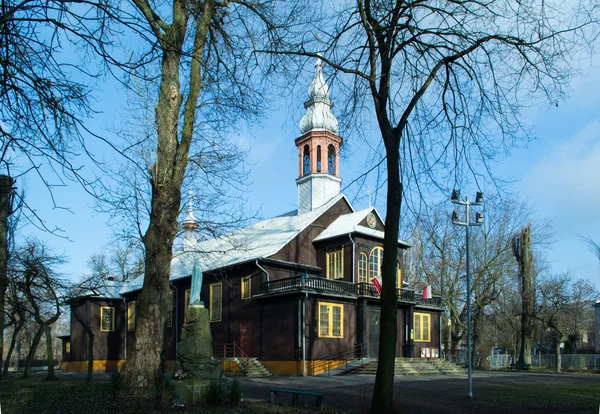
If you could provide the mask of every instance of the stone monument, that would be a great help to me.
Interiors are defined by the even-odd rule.
[[[205,308],[200,298],[202,275],[198,263],[195,263],[192,275],[192,293],[190,297],[190,303],[185,312],[185,317],[181,339],[178,345],[178,361],[183,373],[184,379],[177,380],[175,390],[179,401],[188,404],[195,404],[201,401],[204,390],[212,379],[218,379],[222,377],[220,362],[213,358],[212,338],[210,329],[209,310]]]

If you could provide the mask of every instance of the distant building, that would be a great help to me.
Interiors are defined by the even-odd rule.
[[[314,375],[312,362],[363,344],[372,358],[377,356],[379,339],[380,299],[371,279],[381,275],[385,224],[374,207],[355,211],[348,199],[340,193],[339,152],[344,140],[338,135],[337,121],[331,110],[332,104],[319,59],[315,67],[315,77],[309,89],[309,99],[304,105],[307,111],[300,124],[301,136],[294,141],[298,152],[298,210],[262,221],[228,235],[201,242],[196,239],[197,224],[191,205],[184,223],[184,251],[174,257],[171,265],[172,305],[165,346],[167,360],[174,360],[189,297],[192,268],[197,261],[204,275],[201,299],[209,310],[215,350],[226,344],[235,342],[247,356],[257,358],[271,373],[283,375]],[[128,283],[109,282],[102,292],[96,292],[71,309],[90,323],[95,335],[94,350],[95,370],[118,369],[126,358],[134,337],[136,300],[143,284],[143,276]],[[397,311],[398,331],[396,353],[398,357],[440,357],[440,315],[443,309],[441,298],[424,299],[416,291],[403,288],[402,271],[403,252],[410,246],[399,240],[394,254],[397,258],[396,284],[399,302]],[[70,337],[64,338],[64,371],[85,371],[87,357],[87,337],[83,326],[72,315]]]

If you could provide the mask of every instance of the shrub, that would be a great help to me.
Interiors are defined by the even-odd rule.
[[[206,388],[204,398],[207,404],[215,406],[223,404],[225,400],[227,390],[223,382],[220,378],[212,378],[210,382]]]
[[[230,398],[230,403],[233,405],[238,405],[240,402],[242,397],[242,393],[241,384],[239,380],[240,379],[235,378],[232,382],[230,389],[229,400]]]

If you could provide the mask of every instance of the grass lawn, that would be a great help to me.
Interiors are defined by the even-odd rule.
[[[436,390],[429,398],[423,398],[423,387],[407,387],[398,394],[397,407],[405,407],[403,411],[412,413],[431,412],[457,413],[470,412],[495,413],[544,413],[548,412],[577,413],[598,413],[600,405],[600,378],[593,378],[586,376],[587,381],[583,381],[579,378],[575,377],[566,378],[562,381],[554,376],[548,377],[548,381],[540,380],[539,377],[528,382],[514,382],[506,376],[506,382],[502,379],[491,381],[480,379],[474,382],[474,397],[470,400],[466,395],[467,390],[466,381],[446,381],[437,383],[431,388]]]
[[[474,389],[475,398],[467,399],[464,378],[427,381],[412,381],[405,379],[394,401],[399,412],[410,413],[458,413],[469,412],[492,413],[544,413],[549,412],[598,413],[600,402],[600,379],[589,376],[517,376],[511,377],[495,377],[477,379]],[[289,407],[283,399],[281,403],[273,405],[267,402],[243,402],[238,406],[224,406],[218,407],[202,406],[174,408],[148,395],[135,397],[131,392],[114,393],[110,382],[99,381],[88,387],[84,381],[63,378],[48,383],[41,377],[35,377],[25,380],[15,376],[0,380],[0,401],[2,414],[64,413],[91,414],[116,413],[213,413],[312,413],[316,411],[312,402],[303,407]],[[368,404],[352,406],[348,398],[330,388],[320,413],[359,413],[368,408]],[[369,403],[371,396],[365,395]]]
[[[88,387],[83,381],[61,379],[49,382],[39,377],[30,378],[25,380],[19,377],[8,377],[0,380],[0,401],[2,414],[65,413],[89,414],[138,413],[142,412],[146,414],[178,412],[183,413],[289,413],[314,413],[314,407],[309,408],[297,407],[293,408],[282,405],[272,405],[268,403],[241,403],[238,407],[228,406],[215,407],[211,406],[201,406],[178,408],[174,408],[154,398],[133,397],[129,394],[119,393],[114,393],[112,385],[107,382],[97,382]],[[320,412],[331,413],[337,411],[326,408]]]

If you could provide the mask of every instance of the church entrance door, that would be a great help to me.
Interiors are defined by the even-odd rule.
[[[240,324],[240,347],[245,354],[249,356],[253,355],[252,344],[252,324]]]

